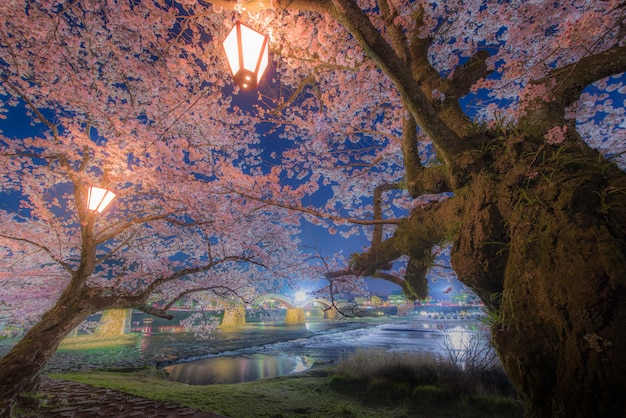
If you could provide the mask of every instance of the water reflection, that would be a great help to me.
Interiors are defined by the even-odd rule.
[[[312,361],[303,356],[285,355],[253,354],[251,355],[227,356],[215,357],[166,367],[170,380],[192,385],[225,384],[248,382],[264,378],[276,377],[309,369],[312,365]]]

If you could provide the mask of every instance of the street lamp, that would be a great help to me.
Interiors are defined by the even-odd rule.
[[[269,62],[269,54],[268,37],[258,32],[246,25],[238,21],[223,42],[223,47],[225,51],[227,60],[234,80],[243,90],[255,89],[267,67]]]
[[[88,195],[88,210],[96,212],[101,213],[114,198],[116,194],[106,189],[102,188],[93,186],[89,186]]]

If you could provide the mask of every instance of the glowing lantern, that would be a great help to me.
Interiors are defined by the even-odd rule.
[[[88,193],[88,210],[96,212],[101,213],[114,198],[115,194],[107,189],[91,186],[90,185]]]
[[[255,89],[267,67],[269,62],[269,54],[268,37],[254,30],[241,22],[237,22],[223,42],[223,45],[234,81],[244,90]]]

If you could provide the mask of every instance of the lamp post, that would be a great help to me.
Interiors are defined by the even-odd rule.
[[[248,90],[256,88],[269,63],[269,54],[268,37],[258,32],[241,22],[237,22],[223,42],[223,47],[225,51],[227,60],[234,80],[243,90]]]
[[[88,210],[94,212],[101,213],[114,198],[116,194],[106,189],[102,188],[93,186],[89,186],[88,195]]]

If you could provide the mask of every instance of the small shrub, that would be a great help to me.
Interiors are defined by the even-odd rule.
[[[414,388],[411,394],[411,403],[416,406],[421,405],[437,405],[443,402],[451,400],[453,396],[450,392],[440,387],[429,385],[422,386],[418,386]]]
[[[519,402],[511,398],[501,397],[497,397],[490,395],[475,395],[467,398],[467,404],[473,409],[482,411],[486,414],[491,414],[505,416],[511,416],[518,415],[522,412],[522,408]]]
[[[368,400],[373,401],[392,402],[408,398],[411,392],[411,385],[406,382],[399,382],[387,379],[388,378],[374,378],[367,386]]]
[[[379,349],[360,350],[340,359],[331,379],[331,385],[344,391],[365,391],[369,399],[380,401],[397,401],[403,399],[413,399],[420,390],[429,390],[417,388],[438,387],[448,396],[459,397],[464,395],[491,394],[514,397],[516,392],[499,364],[492,363],[484,365],[474,361],[469,362],[472,367],[448,361],[430,354],[406,352],[391,352]]]
[[[342,403],[338,405],[339,413],[341,417],[350,418],[355,417],[358,415],[357,414],[352,406],[348,404]]]

